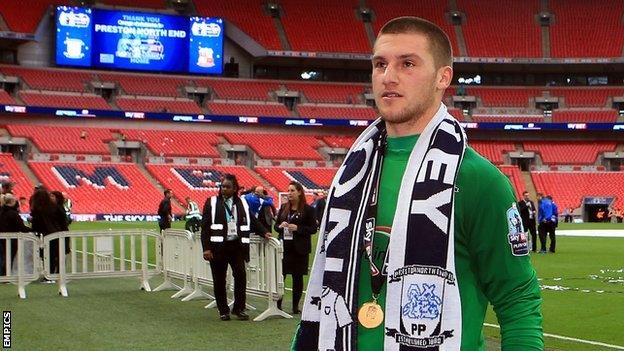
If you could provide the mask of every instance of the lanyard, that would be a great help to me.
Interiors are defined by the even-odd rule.
[[[387,274],[386,268],[388,263],[389,255],[389,248],[386,252],[384,261],[384,265],[380,271],[375,264],[373,258],[373,245],[375,233],[375,218],[377,214],[379,190],[381,174],[385,150],[387,145],[387,134],[384,128],[375,149],[377,153],[375,160],[378,169],[373,176],[373,190],[368,201],[366,231],[364,238],[364,250],[369,263],[371,278],[371,284],[373,299],[376,300],[385,282]]]
[[[233,208],[230,208],[227,204],[226,200],[224,199],[223,203],[226,213],[227,217],[229,217],[230,218],[226,218],[228,222],[232,221],[233,223],[235,220],[233,212]],[[232,203],[233,203],[232,207],[234,207],[234,201],[232,198]]]

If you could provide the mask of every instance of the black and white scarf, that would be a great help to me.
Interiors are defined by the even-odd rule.
[[[423,131],[412,151],[402,180],[390,238],[388,258],[385,267],[387,290],[384,326],[385,330],[384,351],[427,350],[459,350],[461,343],[461,304],[455,272],[454,239],[454,195],[455,183],[466,145],[466,137],[460,125],[447,111],[442,104],[436,114]],[[331,186],[320,232],[316,255],[311,273],[300,326],[293,345],[295,350],[348,351],[357,349],[358,274],[361,261],[366,224],[371,222],[366,208],[376,202],[375,180],[382,167],[378,153],[384,151],[380,141],[385,132],[385,125],[379,118],[358,137],[338,171]]]

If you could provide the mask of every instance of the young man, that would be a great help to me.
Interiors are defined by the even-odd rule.
[[[381,117],[360,135],[335,177],[328,196],[326,216],[323,220],[301,321],[292,344],[292,350],[445,350],[478,351],[485,350],[482,332],[484,317],[488,302],[494,306],[501,329],[502,349],[506,351],[544,350],[543,340],[540,289],[528,256],[528,242],[520,224],[513,191],[509,181],[498,169],[466,145],[464,132],[441,103],[444,92],[452,80],[452,55],[449,39],[439,27],[420,18],[402,17],[390,21],[381,30],[374,46],[372,81],[373,93]]]
[[[172,195],[172,190],[167,188],[164,192],[164,197],[161,201],[159,205],[158,212],[159,217],[160,215],[159,223],[159,227],[161,231],[166,229],[171,228],[171,223],[173,218],[172,213],[171,199]]]
[[[537,236],[536,225],[537,209],[535,206],[534,201],[530,200],[528,191],[523,191],[523,199],[518,202],[517,206],[521,216],[523,227],[526,232],[530,232],[531,238],[531,248],[532,252],[536,252],[537,244]]]
[[[230,309],[227,302],[226,285],[226,276],[228,265],[231,267],[234,280],[234,302],[232,313],[240,320],[248,320],[249,316],[245,313],[246,297],[246,273],[245,262],[249,260],[249,236],[252,232],[270,239],[270,232],[260,224],[257,219],[253,216],[245,199],[238,196],[239,188],[236,176],[229,174],[225,174],[221,184],[219,194],[208,198],[205,203],[203,211],[201,235],[204,259],[210,262],[213,279],[214,293],[221,321],[230,321]]]
[[[551,253],[555,253],[556,245],[556,239],[555,230],[558,225],[558,212],[556,204],[552,201],[552,197],[549,195],[542,198],[539,205],[538,215],[539,225],[540,253],[546,253],[547,235],[550,239],[550,243],[549,250]]]

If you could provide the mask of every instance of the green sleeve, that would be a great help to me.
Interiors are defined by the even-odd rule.
[[[502,350],[511,351],[544,350],[541,308],[542,299],[536,275],[528,255],[514,256],[508,240],[509,227],[507,217],[507,211],[516,201],[514,193],[508,178],[488,162],[480,163],[475,173],[479,180],[474,182],[476,193],[470,205],[465,207],[466,215],[465,228],[470,261],[481,289],[494,308],[501,328]]]

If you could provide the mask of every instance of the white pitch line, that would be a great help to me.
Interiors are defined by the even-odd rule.
[[[624,350],[624,346],[613,345],[600,342],[580,339],[563,336],[552,334],[544,333],[543,335],[547,337],[570,341],[587,344],[615,349],[620,350]],[[498,325],[488,323],[484,323],[484,326],[496,328],[500,328],[500,326]]]

